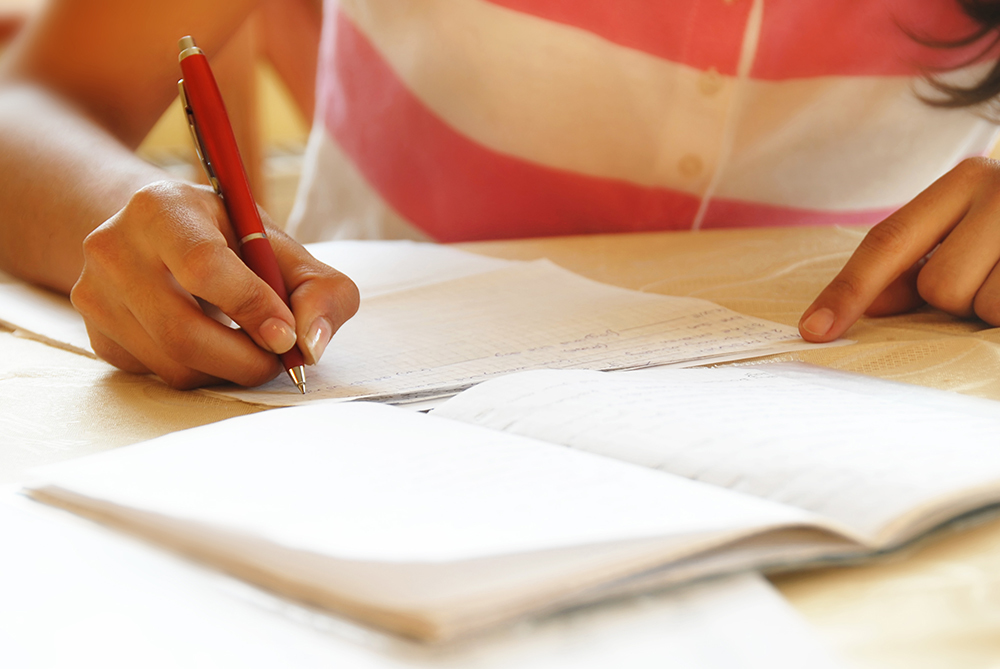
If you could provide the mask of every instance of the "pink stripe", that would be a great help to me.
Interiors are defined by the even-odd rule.
[[[701,229],[726,228],[814,226],[839,225],[873,225],[883,220],[899,208],[897,207],[845,211],[841,212],[769,205],[735,200],[713,199],[707,208]]]
[[[762,32],[752,76],[770,81],[811,76],[852,75],[911,76],[921,74],[921,67],[955,67],[977,54],[978,47],[944,51],[920,45],[906,33],[941,39],[953,39],[970,33],[974,26],[954,0],[767,0],[764,5]],[[591,32],[617,44],[700,69],[713,68],[726,75],[735,75],[743,36],[752,0],[739,0],[729,3],[718,0],[672,0],[668,2],[633,0],[487,0],[510,9]]]
[[[488,149],[448,127],[409,92],[367,40],[342,13],[337,18],[335,41],[335,72],[325,72],[320,81],[331,83],[319,91],[327,128],[370,183],[399,214],[441,242],[611,232],[689,229],[700,202],[696,196],[666,189],[645,188],[621,181],[587,176],[545,167]]]
[[[618,180],[587,176],[543,166],[491,150],[458,133],[426,108],[403,84],[360,31],[342,14],[336,16],[333,39],[325,39],[323,69],[335,63],[335,70],[321,72],[319,100],[327,128],[369,182],[399,214],[441,242],[576,234],[690,229],[699,205],[699,197],[670,189],[644,187]],[[841,213],[713,199],[703,223],[704,228],[877,223],[894,209],[882,209]]]
[[[588,31],[617,44],[700,69],[714,68],[722,74],[736,75],[742,39],[752,2],[748,0],[727,3],[722,0],[673,0],[653,2],[642,0],[487,0],[494,4]],[[702,26],[699,31],[691,26]]]

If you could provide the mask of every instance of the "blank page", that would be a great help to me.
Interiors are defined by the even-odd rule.
[[[86,497],[263,539],[283,546],[344,559],[389,562],[444,562],[614,541],[732,531],[808,520],[810,514],[700,483],[525,438],[380,405],[353,403],[316,405],[258,413],[176,433],[144,443],[39,470],[39,487],[64,489]]]
[[[750,666],[774,669],[831,669],[834,665],[813,631],[762,577],[752,574],[717,580],[652,596],[622,600],[496,631],[463,643],[427,646],[355,626],[348,621],[279,599],[105,530],[44,508],[10,506],[0,495],[0,525],[5,533],[4,569],[0,571],[0,646],[6,667],[72,667],[98,659],[105,669],[144,667],[239,667],[247,669],[343,667],[362,669],[601,669],[612,666],[646,669],[661,668],[668,657],[671,669],[727,669]]]
[[[806,509],[843,523],[870,537],[893,530],[892,523],[914,510],[968,494],[982,504],[981,489],[1000,480],[1000,450],[995,445],[1000,429],[1000,405],[984,400],[816,369],[805,373],[795,367],[781,374],[781,364],[754,367],[676,370],[663,369],[624,374],[546,371],[521,374],[485,383],[447,402],[436,415],[530,436]]]

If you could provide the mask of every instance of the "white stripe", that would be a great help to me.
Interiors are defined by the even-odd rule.
[[[731,157],[736,129],[740,119],[751,70],[757,51],[761,30],[763,11],[763,0],[754,0],[746,25],[741,46],[740,58],[738,63],[736,89],[734,94],[730,111],[723,130],[722,152],[717,167],[704,193],[692,225],[693,230],[700,229],[711,199],[720,187],[725,170],[727,160]]]
[[[689,192],[702,192],[712,171],[732,85],[730,78],[718,77],[720,89],[710,96],[699,93],[704,73],[610,43],[587,32],[511,11],[479,0],[356,0],[342,3],[344,12],[370,38],[398,75],[424,104],[459,132],[494,150],[552,167],[567,169],[588,175],[623,179],[648,186],[667,185]],[[697,155],[706,167],[698,174],[686,177],[678,168],[679,156]]]
[[[779,205],[841,210],[899,205],[965,155],[983,152],[994,135],[993,126],[970,112],[931,109],[912,96],[913,80],[907,77],[829,77],[772,82],[751,80],[740,85],[738,102],[736,77],[718,77],[611,43],[588,32],[512,11],[481,0],[346,0],[342,9],[373,43],[420,100],[457,131],[494,150],[554,168],[704,196],[710,186],[715,196]],[[754,51],[756,31],[748,29],[741,66],[748,68]],[[725,142],[728,111],[738,104],[730,145]],[[709,181],[726,159],[716,184]]]
[[[307,148],[294,209],[289,216],[286,232],[302,243],[341,239],[407,239],[430,241],[428,236],[408,222],[386,203],[357,170],[320,123],[314,123]]]
[[[775,83],[756,82],[748,88],[744,114],[732,155],[716,196],[781,205],[837,210],[891,207],[906,202],[962,158],[987,151],[996,135],[996,127],[969,111],[949,111],[928,107],[912,94],[913,81],[872,78],[829,78]]]

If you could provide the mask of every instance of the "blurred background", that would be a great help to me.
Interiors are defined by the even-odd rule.
[[[264,4],[261,10],[245,24],[224,52],[213,56],[213,67],[223,93],[254,193],[276,223],[284,224],[293,204],[311,119],[321,0],[275,0]],[[138,150],[144,158],[183,178],[205,181],[193,150],[191,137],[179,104],[176,99]],[[45,0],[0,0],[0,54],[6,48]],[[294,58],[276,62],[269,47],[277,40],[288,40],[301,46]]]

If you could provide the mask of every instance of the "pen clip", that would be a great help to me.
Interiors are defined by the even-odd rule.
[[[187,98],[183,79],[178,81],[178,85],[180,100],[193,140],[195,151],[210,183],[217,195],[222,196],[221,187],[207,156],[202,139],[199,133],[193,110],[190,105]]]

